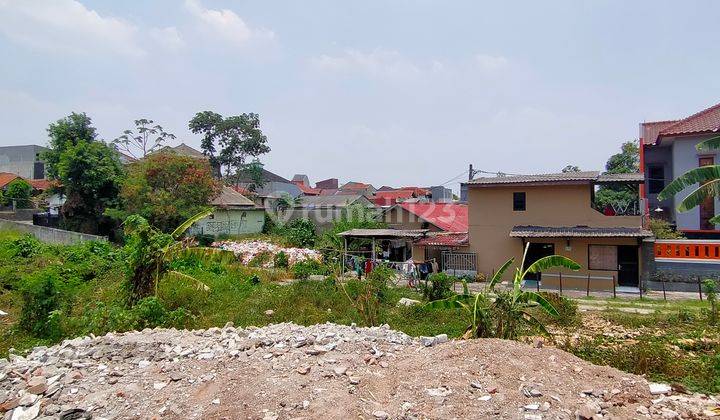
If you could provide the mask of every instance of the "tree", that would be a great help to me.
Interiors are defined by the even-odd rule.
[[[189,128],[193,133],[204,135],[200,145],[204,154],[208,157],[213,168],[218,168],[220,173],[228,177],[233,178],[236,186],[239,182],[240,176],[247,166],[246,161],[248,157],[257,157],[270,151],[266,137],[259,128],[259,114],[249,113],[225,118],[221,115],[211,111],[204,111],[196,114],[189,122]]]
[[[251,181],[251,182],[248,186],[248,190],[251,192],[255,192],[259,189],[263,188],[265,184],[265,180],[264,176],[263,165],[258,159],[254,159],[251,163],[247,165],[243,172],[243,173],[247,174]]]
[[[695,188],[683,199],[678,207],[678,211],[682,212],[686,212],[698,206],[707,200],[720,196],[720,165],[710,165],[692,169],[675,179],[665,187],[658,196],[658,200],[667,200],[689,187]],[[701,153],[710,151],[720,149],[720,135],[699,143],[695,148]],[[711,224],[720,224],[720,216],[716,216],[709,220]]]
[[[170,263],[175,259],[184,255],[193,255],[205,260],[217,255],[229,258],[234,258],[233,253],[215,248],[193,247],[189,241],[180,240],[185,232],[196,222],[212,214],[212,209],[204,209],[179,225],[171,233],[164,233],[151,226],[146,219],[138,215],[133,215],[127,218],[124,224],[124,228],[127,241],[124,249],[127,265],[127,275],[130,303],[134,303],[143,298],[156,293],[159,281],[167,274],[172,274],[179,278],[188,279],[197,284],[198,288],[208,290],[208,287],[193,277],[179,272],[170,270]]]
[[[575,172],[579,172],[581,171],[579,167],[574,165],[566,165],[562,170],[563,173]]]
[[[120,206],[106,213],[116,219],[123,219],[132,214],[137,214],[148,220],[151,225],[163,232],[169,232],[176,226],[209,205],[210,201],[219,191],[220,185],[212,176],[211,169],[206,161],[176,154],[162,152],[149,155],[144,159],[130,165],[127,178],[123,182],[120,193]]]
[[[635,173],[639,171],[639,147],[637,141],[626,141],[621,146],[621,152],[613,155],[608,160],[605,167],[607,174]],[[638,196],[637,190],[632,186],[623,184],[621,185],[611,185],[601,185],[596,194],[596,201],[599,206],[604,207],[609,205],[624,206],[637,200]]]
[[[32,186],[26,181],[22,179],[15,179],[8,184],[3,198],[6,205],[12,205],[14,201],[16,208],[30,208],[32,203],[31,200]]]
[[[55,122],[50,124],[47,130],[49,138],[49,150],[45,152],[43,156],[46,166],[46,171],[50,179],[58,179],[58,166],[60,159],[60,155],[67,149],[76,145],[80,142],[91,142],[96,140],[97,135],[96,130],[92,125],[91,118],[84,113],[77,113],[73,112],[68,116]]]
[[[57,167],[57,176],[61,183],[67,198],[62,210],[65,226],[70,229],[88,233],[99,233],[99,224],[106,208],[115,206],[121,183],[124,177],[124,170],[115,150],[102,141],[94,141],[90,142],[80,141],[76,145],[67,147],[61,154]]]
[[[165,132],[163,128],[159,124],[153,125],[155,121],[147,119],[140,119],[133,121],[136,127],[134,131],[129,129],[124,131],[122,135],[111,142],[121,151],[137,159],[143,158],[149,154],[160,149],[165,141],[169,139],[176,139],[175,135]]]

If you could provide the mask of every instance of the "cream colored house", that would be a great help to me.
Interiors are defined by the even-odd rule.
[[[215,209],[213,214],[197,222],[191,227],[189,231],[191,235],[202,234],[215,235],[230,235],[230,236],[255,233],[261,232],[264,226],[265,212],[263,208],[256,206],[254,202],[229,187],[224,186],[219,195],[210,203]]]
[[[581,265],[582,269],[576,272],[556,269],[536,276],[543,286],[559,286],[561,279],[565,288],[613,289],[613,285],[638,287],[641,270],[640,248],[643,238],[653,235],[643,227],[642,204],[638,201],[620,209],[598,209],[594,202],[596,186],[603,184],[619,183],[635,187],[643,182],[642,174],[603,175],[598,172],[571,172],[554,174],[479,178],[468,182],[468,218],[469,252],[476,254],[477,271],[490,275],[510,257],[515,257],[516,262],[521,261],[525,244],[530,243],[527,264],[544,256],[555,254],[567,256]],[[511,270],[505,274],[510,279]]]

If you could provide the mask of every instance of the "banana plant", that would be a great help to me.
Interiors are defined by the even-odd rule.
[[[545,334],[549,334],[543,323],[534,316],[531,309],[537,307],[551,316],[559,316],[556,308],[540,294],[534,291],[526,291],[521,288],[526,276],[531,273],[536,273],[555,267],[562,267],[574,270],[580,269],[580,265],[566,257],[557,255],[547,256],[539,259],[525,268],[525,262],[530,243],[528,243],[524,250],[522,263],[515,270],[511,289],[506,291],[497,291],[496,287],[502,280],[504,274],[514,262],[514,257],[507,260],[494,274],[484,290],[474,295],[469,292],[467,283],[463,282],[463,293],[441,300],[430,302],[425,306],[437,309],[460,308],[470,318],[470,324],[464,337],[493,337],[511,339],[516,338],[519,325],[525,324],[536,328]]]
[[[219,256],[224,260],[234,258],[232,252],[206,247],[196,247],[191,239],[183,237],[184,233],[196,222],[212,214],[213,209],[208,209],[200,212],[185,221],[170,234],[164,233],[154,228],[142,217],[138,215],[129,216],[124,223],[124,231],[128,239],[124,250],[127,257],[127,270],[132,302],[157,292],[157,288],[160,280],[167,274],[194,282],[198,289],[209,290],[208,286],[191,276],[169,269],[170,263],[179,257],[194,256],[207,260]]]
[[[681,202],[677,210],[681,212],[686,212],[700,205],[710,197],[720,197],[720,165],[710,165],[691,169],[668,184],[661,192],[658,196],[659,201],[669,199],[687,188],[691,187],[695,188]],[[720,149],[720,136],[717,136],[696,144],[696,148],[699,152],[703,152]],[[720,224],[720,215],[711,218],[709,223],[716,224]]]

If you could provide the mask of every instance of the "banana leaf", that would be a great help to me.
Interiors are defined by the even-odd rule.
[[[711,165],[692,169],[674,180],[665,187],[658,196],[658,199],[662,201],[672,197],[686,188],[698,184],[704,184],[710,181],[720,179],[720,165]]]
[[[709,197],[720,197],[720,178],[708,182],[702,185],[686,196],[678,207],[678,211],[685,212],[698,206],[704,202]]]
[[[536,292],[528,291],[523,293],[527,296],[527,301],[537,303],[541,308],[550,315],[555,317],[559,316],[559,313],[555,307],[546,299],[541,295]]]
[[[208,208],[196,214],[188,219],[175,229],[170,235],[175,239],[177,239],[184,234],[186,230],[190,228],[193,224],[202,219],[208,216],[213,213],[214,209]]]
[[[582,267],[573,260],[563,256],[557,255],[552,255],[550,256],[542,257],[529,266],[522,275],[523,280],[527,273],[535,273],[555,267],[562,267],[574,270],[578,270]]]
[[[494,289],[495,285],[502,280],[502,277],[507,270],[514,261],[514,258],[511,258],[503,264],[495,273],[491,279],[488,285],[489,289]]]

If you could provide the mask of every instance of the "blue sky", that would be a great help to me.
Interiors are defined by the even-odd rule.
[[[273,152],[262,158],[267,168],[286,177],[305,172],[313,182],[330,177],[398,186],[440,184],[458,176],[472,162],[476,168],[513,173],[551,172],[573,163],[584,169],[599,169],[623,141],[637,138],[639,121],[684,117],[720,101],[720,29],[717,24],[720,1],[598,1],[500,2],[411,0],[346,2],[330,0],[279,1],[163,0],[152,1],[76,0],[0,0],[0,120],[2,145],[45,143],[47,124],[76,110],[90,114],[103,139],[114,139],[138,117],[152,118],[189,145],[199,146],[199,138],[187,130],[187,122],[197,111],[212,110],[227,115],[257,111]]]

